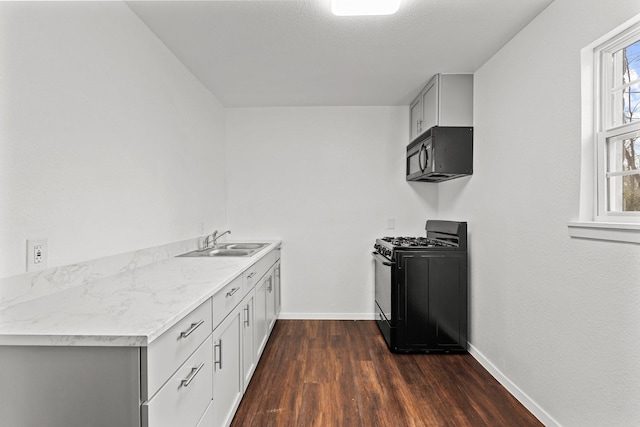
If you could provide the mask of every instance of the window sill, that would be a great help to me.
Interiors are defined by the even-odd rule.
[[[568,223],[569,235],[573,238],[577,238],[610,241],[623,242],[640,244],[640,224],[602,222],[586,221],[574,221]]]

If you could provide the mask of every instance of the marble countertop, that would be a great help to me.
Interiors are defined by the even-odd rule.
[[[279,240],[269,240],[270,245],[250,257],[208,258],[170,257],[136,268],[121,272],[4,307],[0,312],[0,345],[125,346],[146,346],[177,322],[281,243]]]

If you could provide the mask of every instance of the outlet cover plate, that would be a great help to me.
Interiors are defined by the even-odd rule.
[[[48,240],[45,238],[40,238],[36,239],[27,239],[27,263],[26,267],[28,272],[46,268],[48,264]]]

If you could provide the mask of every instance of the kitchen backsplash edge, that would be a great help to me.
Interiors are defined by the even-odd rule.
[[[25,273],[0,279],[0,310],[7,307],[77,286],[106,277],[138,268],[196,249],[203,236],[192,238],[157,246],[63,266],[54,267],[37,271]]]

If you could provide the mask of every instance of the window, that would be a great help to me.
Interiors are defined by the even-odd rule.
[[[569,233],[572,237],[640,243],[640,14],[582,50],[582,175],[580,189],[580,220],[569,222]]]
[[[596,124],[597,146],[596,156],[598,165],[596,173],[597,185],[597,219],[607,221],[640,222],[640,26],[634,26],[631,30],[615,37],[596,50],[594,57],[596,74],[599,78],[597,84],[599,93],[596,99]]]

